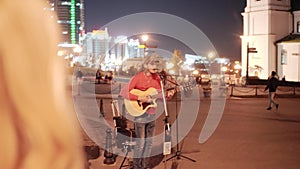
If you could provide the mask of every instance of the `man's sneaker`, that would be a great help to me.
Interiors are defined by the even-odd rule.
[[[279,104],[276,104],[276,110],[278,110],[279,106]]]
[[[269,107],[265,110],[271,110],[273,108]]]

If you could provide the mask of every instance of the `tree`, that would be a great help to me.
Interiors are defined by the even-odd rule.
[[[184,63],[186,59],[185,58],[182,54],[180,50],[176,49],[175,49],[172,56],[172,62],[174,66],[173,68],[176,75],[179,75],[180,71],[180,69]]]

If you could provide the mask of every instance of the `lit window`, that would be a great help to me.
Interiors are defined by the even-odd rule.
[[[287,51],[283,49],[282,48],[281,55],[281,64],[283,65],[287,65]]]
[[[71,2],[70,2],[64,1],[66,2],[61,2],[61,5],[71,5]]]

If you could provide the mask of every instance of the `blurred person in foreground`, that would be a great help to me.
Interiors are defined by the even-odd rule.
[[[279,105],[279,104],[275,102],[274,98],[276,93],[276,90],[278,86],[279,81],[278,78],[277,74],[274,70],[273,72],[272,70],[271,75],[268,79],[267,86],[266,86],[264,91],[269,90],[269,96],[268,94],[269,102],[269,107],[268,105],[267,110],[271,110],[273,105],[278,109]]]
[[[1,161],[0,166],[1,169],[84,169],[83,160],[82,147],[80,143],[79,127],[69,101],[65,94],[64,73],[62,60],[57,55],[57,29],[54,22],[56,20],[49,17],[43,9],[45,5],[43,1],[35,0],[19,1],[21,0],[0,0],[0,18],[1,22],[0,27],[0,77],[1,81],[0,88],[0,109],[1,115],[0,122],[1,126],[0,131],[0,147],[1,151],[0,156]]]

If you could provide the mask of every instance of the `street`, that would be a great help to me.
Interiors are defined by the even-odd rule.
[[[168,155],[165,157],[157,155],[154,160],[156,165],[155,169],[171,168],[172,164],[174,169],[177,163],[177,168],[182,168],[197,169],[201,168],[210,169],[224,168],[229,169],[296,169],[300,167],[300,117],[299,108],[300,98],[277,98],[280,105],[278,111],[273,108],[270,112],[266,110],[268,102],[267,98],[249,98],[227,97],[223,113],[216,129],[206,142],[199,144],[199,137],[204,127],[205,122],[213,102],[216,98],[212,97],[211,99],[199,97],[196,104],[195,99],[188,99],[187,104],[183,103],[177,99],[177,113],[186,115],[188,120],[196,121],[190,125],[190,121],[180,120],[178,125],[180,142],[179,146],[181,154],[197,161],[193,162],[184,158],[179,159],[175,158],[164,163],[163,161],[174,154]],[[81,124],[89,136],[95,143],[105,146],[105,131],[108,126],[113,126],[111,103],[111,96],[107,95],[97,95],[90,93],[83,93],[79,96],[74,94],[74,104]],[[172,136],[173,152],[176,152],[176,140],[177,134],[174,120],[176,119],[176,97],[168,102],[168,110],[172,127]],[[123,152],[119,151],[116,163],[112,165],[107,165],[103,164],[104,156],[101,149],[101,156],[97,159],[91,161],[90,169],[119,168],[123,159]],[[164,127],[163,114],[161,114],[156,121],[156,133],[159,134],[163,132]],[[104,118],[99,117],[99,104],[101,98],[103,103]],[[198,112],[186,112],[187,106],[192,107],[197,107]],[[155,140],[154,149],[160,149],[161,140]],[[130,119],[127,125],[132,126]]]

